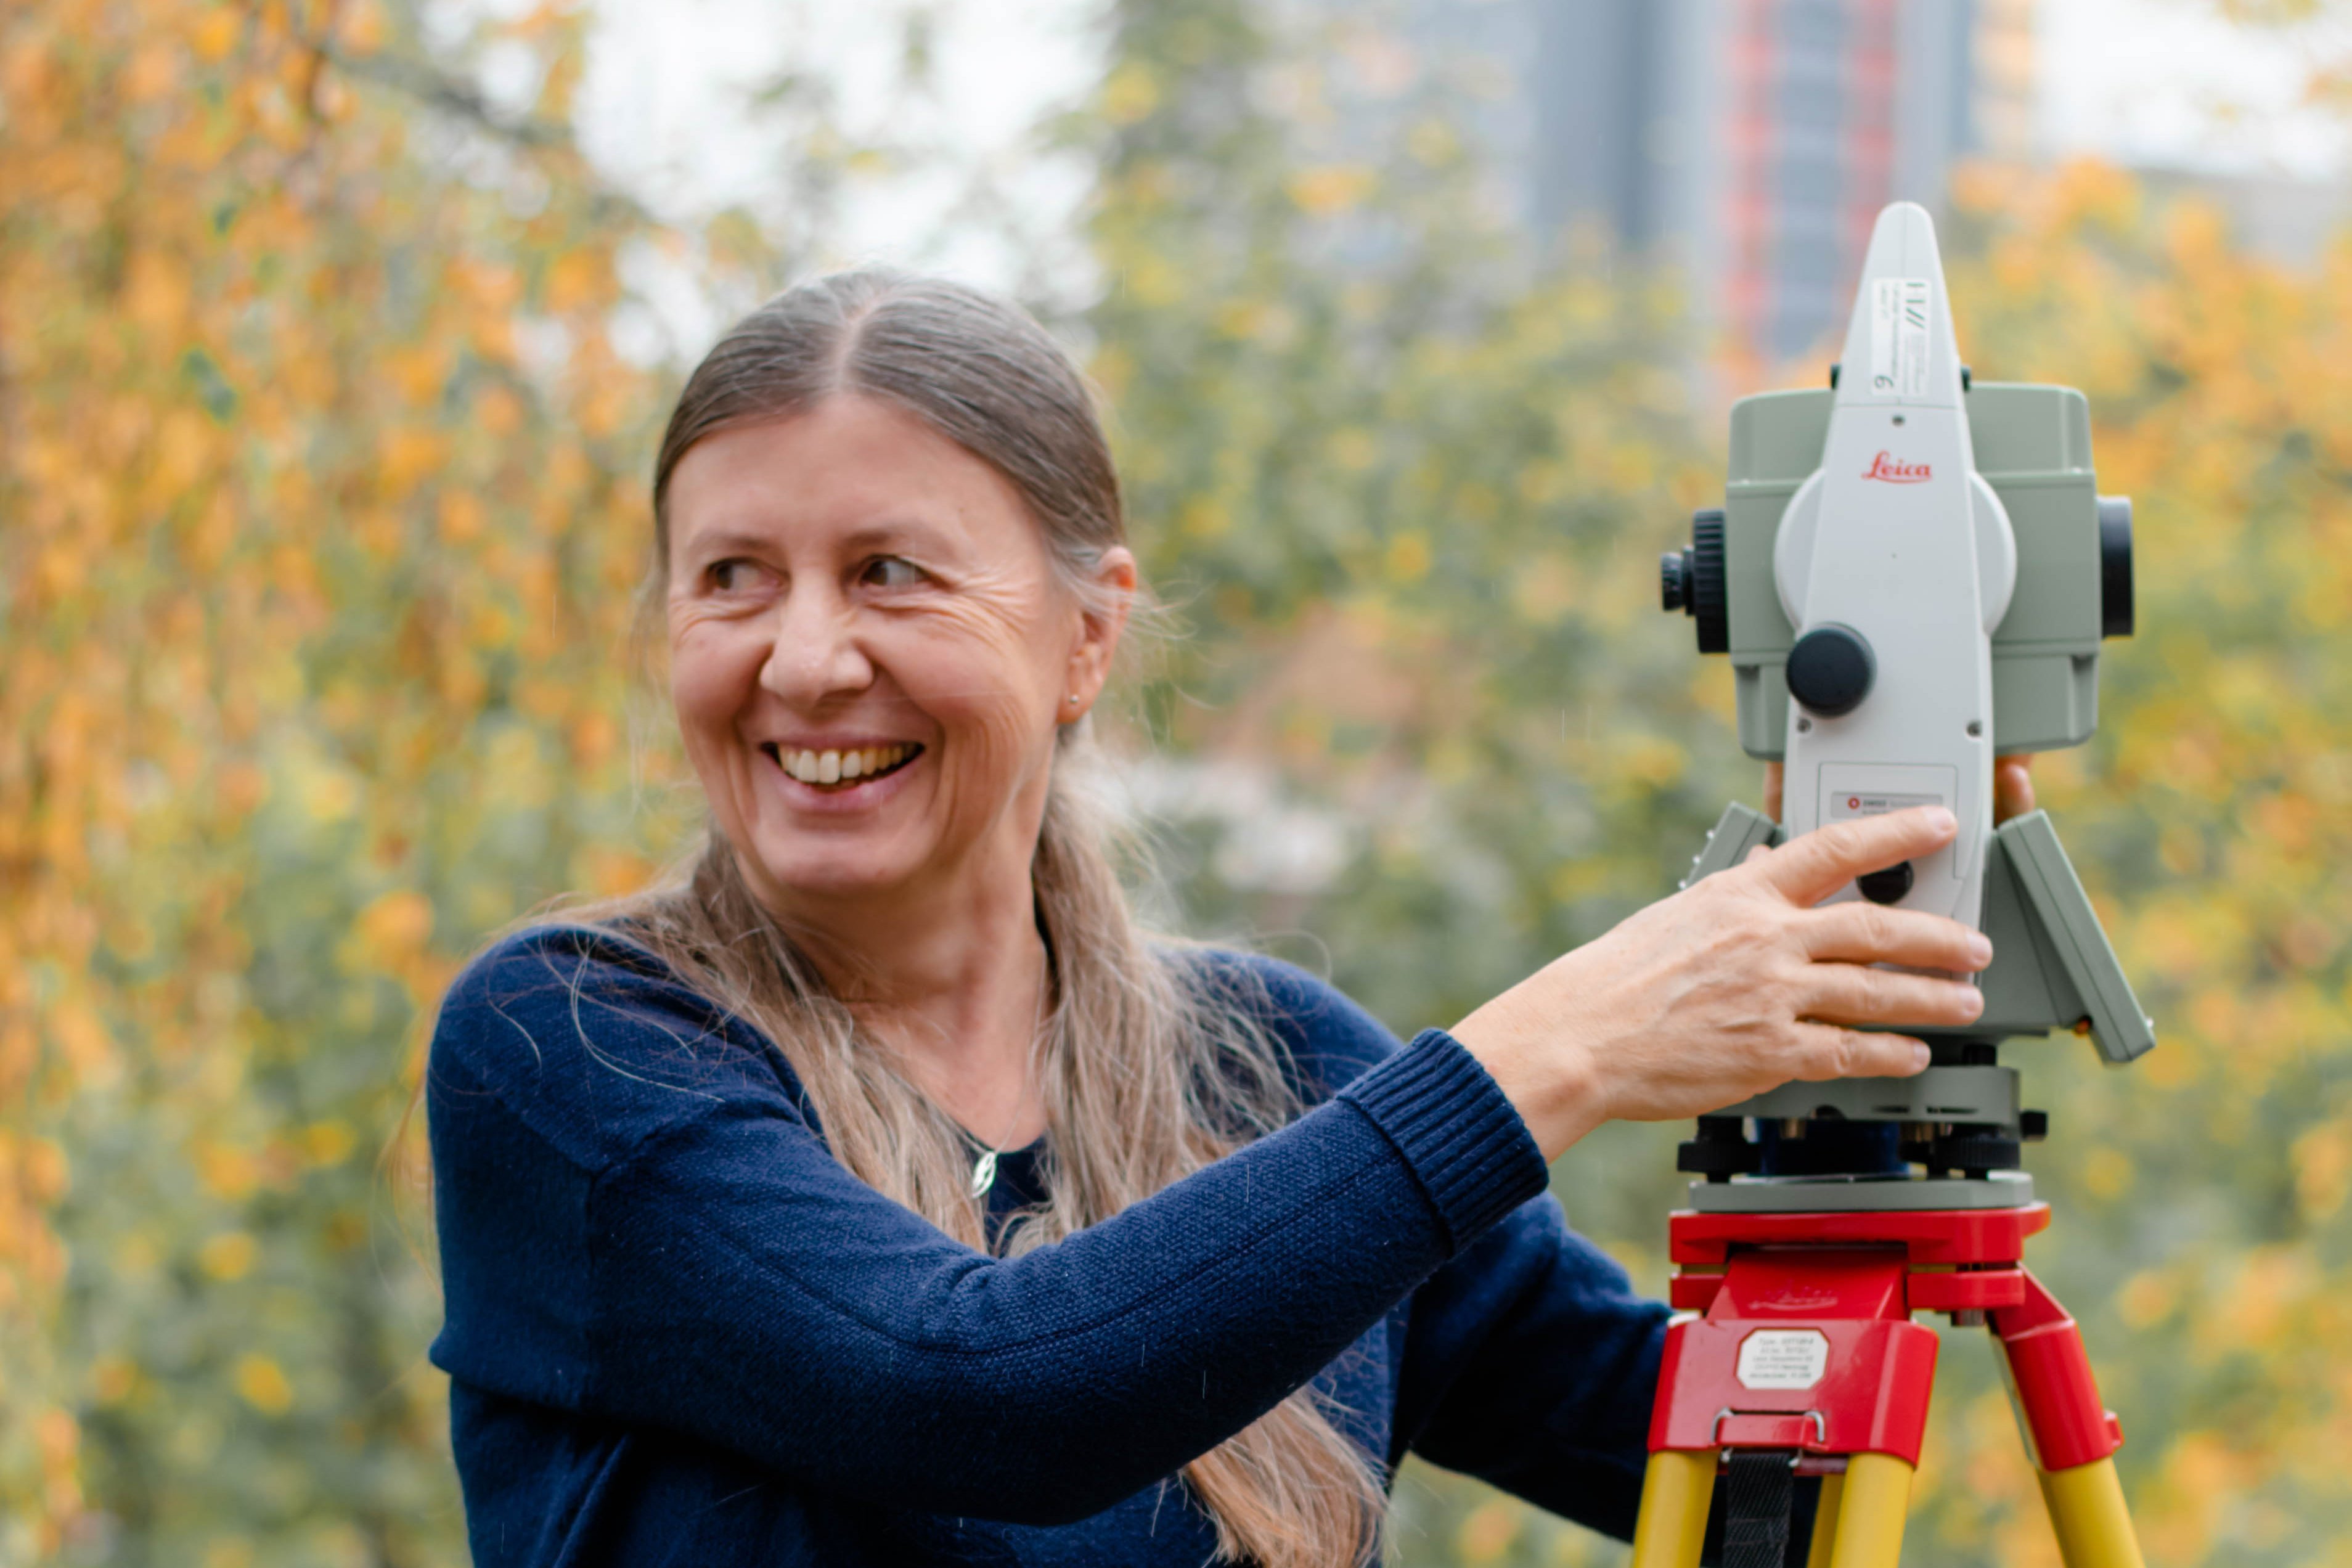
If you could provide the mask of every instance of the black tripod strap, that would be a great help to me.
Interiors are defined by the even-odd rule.
[[[1793,1502],[1793,1454],[1784,1450],[1734,1450],[1729,1453],[1724,1484],[1725,1521],[1722,1568],[1784,1568]]]

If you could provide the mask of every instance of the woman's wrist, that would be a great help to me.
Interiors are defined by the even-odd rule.
[[[1447,1033],[1484,1067],[1517,1110],[1549,1163],[1607,1119],[1606,1102],[1588,1045],[1570,1033],[1520,1015],[1510,992],[1469,1014]]]

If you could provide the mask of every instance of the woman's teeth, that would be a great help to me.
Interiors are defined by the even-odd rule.
[[[912,744],[898,744],[845,751],[780,750],[779,760],[785,772],[804,784],[826,785],[858,780],[891,771],[911,758],[921,748]]]

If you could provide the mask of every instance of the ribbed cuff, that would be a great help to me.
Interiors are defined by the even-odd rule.
[[[1539,1150],[1517,1110],[1481,1064],[1447,1033],[1433,1028],[1423,1032],[1406,1049],[1356,1079],[1337,1096],[1358,1106],[1395,1145],[1432,1200],[1448,1229],[1455,1254],[1504,1215],[1546,1189],[1549,1173]]]

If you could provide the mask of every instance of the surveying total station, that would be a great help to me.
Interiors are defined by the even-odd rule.
[[[1695,618],[1700,651],[1729,656],[1743,750],[1785,765],[1782,824],[1735,804],[1724,813],[1685,884],[1740,862],[1752,849],[1827,824],[1932,803],[1954,812],[1959,835],[1931,857],[1865,875],[1834,897],[1928,910],[1979,927],[1995,946],[1976,1024],[1927,1031],[1933,1062],[1916,1077],[1790,1084],[1701,1118],[1678,1163],[1699,1178],[1670,1223],[1673,1302],[1633,1555],[1634,1568],[1695,1568],[1721,1474],[1725,1568],[1781,1568],[1797,1476],[1822,1478],[1808,1568],[1895,1568],[1926,1422],[1939,1339],[1916,1311],[1992,1331],[2067,1568],[2138,1568],[2142,1561],[2112,1463],[2121,1427],[2102,1405],[2076,1324],[2021,1264],[2023,1242],[2051,1220],[2020,1165],[2021,1145],[2047,1131],[1997,1055],[2002,1041],[2063,1030],[2087,1036],[2105,1063],[2126,1064],[2153,1047],[2153,1035],[2044,813],[1993,826],[1994,758],[2082,743],[2095,730],[2101,639],[2133,629],[2130,502],[2095,493],[2085,398],[2071,387],[1975,383],[1959,359],[1933,226],[1923,208],[1898,203],[1879,215],[1832,390],[1750,395],[1733,407],[1725,507],[1696,516],[1690,547],[1664,557],[1663,604]]]

